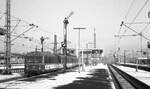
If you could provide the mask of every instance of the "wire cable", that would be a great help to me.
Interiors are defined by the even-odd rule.
[[[146,0],[142,7],[140,9],[137,13],[136,15],[131,22],[132,24],[140,14],[144,8],[147,4],[149,0]]]
[[[140,33],[141,33],[147,29],[149,25],[148,23],[141,31]]]
[[[135,1],[136,0],[132,0],[131,4],[130,5],[126,14],[125,16],[126,20],[130,12]]]
[[[133,24],[136,19],[140,14],[144,8],[147,4],[149,0],[146,0],[142,7],[141,7],[131,22],[131,24],[132,22]],[[127,30],[125,29],[123,33],[124,34],[125,34]],[[132,24],[129,26],[130,28]]]
[[[132,0],[132,2],[131,3],[125,16],[125,19],[126,21],[129,14],[129,12],[130,12],[133,5],[135,1],[136,0]],[[119,36],[121,31],[122,26],[120,26],[118,33]],[[120,36],[118,40],[120,41],[117,43],[120,43],[121,37]],[[124,32],[125,34],[125,31]]]

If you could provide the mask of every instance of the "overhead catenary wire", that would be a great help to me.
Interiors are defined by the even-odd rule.
[[[136,15],[131,22],[133,23],[140,14],[144,8],[147,4],[149,0],[146,0],[142,7],[140,9],[137,13]]]
[[[130,26],[125,25],[125,23],[122,24],[124,25],[129,29],[133,31],[142,37],[148,40],[150,40],[141,33],[148,27],[149,23],[150,22],[138,22],[134,23],[136,19],[140,14],[144,8],[147,4],[149,0],[146,0],[145,2],[139,10],[133,19],[130,24]],[[148,24],[143,28],[145,29],[141,29],[143,30],[139,33],[134,30],[130,28],[132,24]],[[123,34],[127,31],[125,29]]]
[[[22,23],[27,24],[29,25],[27,26],[33,26],[28,29],[27,28],[29,27],[26,28],[27,30],[16,36],[15,37],[15,38],[10,41],[13,41],[18,38],[19,38],[23,35],[25,35],[23,34],[30,30],[34,28],[32,27],[39,27],[31,24],[29,24],[30,23],[26,21],[21,19],[21,18],[16,17],[11,15],[12,18],[16,20],[11,20],[13,21],[17,21],[17,22],[11,32],[12,33],[13,33],[15,29],[19,26],[20,26],[20,22],[24,22]],[[42,29],[43,32],[49,33],[53,34],[50,32]],[[0,11],[1,14],[4,15],[7,13],[3,13]],[[0,39],[0,41],[4,42],[4,41]],[[33,39],[29,38],[32,39],[28,41],[30,41]],[[2,18],[2,17],[1,16],[1,18]],[[11,25],[11,27],[12,27],[12,26]],[[12,36],[13,36],[13,35],[12,34]],[[32,40],[32,42],[33,42],[33,41]],[[35,42],[34,41],[34,43],[35,43]],[[37,44],[37,43],[36,42],[36,44]]]
[[[136,0],[132,0],[132,2],[131,3],[125,16],[125,18],[126,20],[130,12],[135,1]]]
[[[17,21],[19,21],[15,26],[14,28],[16,28],[17,24],[19,24],[19,22],[23,22],[27,24],[31,24],[28,22],[20,18],[18,18],[18,17],[11,15],[12,18],[17,19]],[[43,28],[40,27],[38,27],[38,29],[46,33],[49,33],[49,34],[54,35],[54,34],[46,30],[44,30]],[[69,18],[73,13],[72,11],[69,16],[66,17]],[[4,12],[0,11],[1,14],[6,14],[6,13],[4,13]],[[59,37],[58,35],[57,37]],[[14,29],[15,30],[15,29]]]
[[[40,27],[39,26],[37,30],[39,30],[46,33],[51,34],[53,37],[55,34],[44,29]],[[56,37],[62,39],[64,39],[62,37],[58,36]]]
[[[142,33],[144,31],[148,28],[149,24],[146,24],[144,28],[142,29],[140,33]]]
[[[21,20],[18,20],[18,22],[14,27],[11,32],[11,33],[16,29],[19,24]]]
[[[136,33],[147,40],[150,41],[150,39],[149,39],[143,35],[144,34],[139,33],[130,27],[124,24],[121,25],[123,25],[129,29]]]
[[[11,15],[11,18],[18,19],[16,20],[21,20],[23,22],[27,24],[31,24],[30,23],[26,21],[21,18],[19,18],[15,16]],[[7,13],[0,11],[0,14],[4,14],[5,15]]]
[[[131,22],[132,23],[136,22],[135,21],[142,11],[147,4],[149,0],[146,0],[145,2],[139,10]],[[125,29],[123,34],[127,31]],[[130,24],[129,28],[131,26]]]
[[[132,0],[132,2],[131,3],[125,16],[125,22],[126,22],[129,14],[135,1],[136,0]],[[126,28],[123,33],[124,35],[126,31]],[[119,39],[121,39],[120,37]]]
[[[10,41],[13,41],[18,38],[22,35],[35,27],[37,26],[31,24],[32,26],[27,30],[23,32],[15,38]]]
[[[132,0],[132,1],[129,7],[125,16],[125,20],[127,20],[129,14],[135,1],[136,0]],[[121,25],[118,32],[118,36],[120,34],[122,26]],[[120,43],[121,37],[119,37],[118,40],[118,45]]]
[[[2,14],[0,17],[0,21],[2,19],[5,14]]]
[[[16,29],[17,28],[20,26],[21,22],[24,22],[24,24],[29,24],[30,26],[30,23],[20,18],[16,17],[12,15],[11,14],[12,20],[13,21],[17,21],[17,22],[13,28],[12,29],[11,33],[13,33]],[[20,38],[23,34],[24,36],[24,32],[25,33],[31,29],[33,28],[29,28],[29,29],[23,32],[17,36],[15,36],[15,38],[10,41],[14,41],[15,39]],[[49,34],[54,35],[54,34],[48,31],[43,29],[44,28],[38,27],[39,30]],[[5,13],[1,11],[0,10],[0,14],[5,14],[3,15],[7,14]],[[66,17],[69,18],[71,16]],[[73,14],[72,12],[70,15]],[[59,37],[58,35],[57,37]],[[11,27],[12,27],[12,26],[11,25]],[[27,28],[26,27],[26,29],[27,29]],[[17,32],[17,34],[18,34],[18,33]],[[13,43],[14,43],[15,42],[13,42]]]
[[[133,24],[150,24],[150,22],[132,22],[134,23],[127,22],[123,23],[126,24],[130,24],[128,25]]]

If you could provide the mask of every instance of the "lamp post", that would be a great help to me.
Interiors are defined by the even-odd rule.
[[[80,30],[83,29],[82,30],[87,28],[83,28],[78,27],[76,28],[72,28],[78,30],[78,44],[77,55],[79,67],[79,74],[80,72],[80,63],[81,65],[80,60],[79,54],[80,52]],[[83,65],[82,66],[83,68]]]

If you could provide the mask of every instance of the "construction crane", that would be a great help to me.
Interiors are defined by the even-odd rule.
[[[66,17],[65,18],[63,22],[64,24],[64,40],[63,44],[64,42],[63,47],[63,54],[65,55],[64,66],[63,64],[64,68],[64,72],[67,68],[67,65],[66,67],[67,61],[67,26],[69,23],[68,19],[75,13],[73,12],[72,12]]]

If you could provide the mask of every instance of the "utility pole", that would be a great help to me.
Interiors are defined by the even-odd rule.
[[[43,47],[44,37],[43,36],[40,38],[42,47],[41,49],[42,54],[43,52]]]
[[[10,0],[6,0],[6,26],[5,24],[6,30],[6,61],[5,59],[6,63],[6,70],[4,70],[4,74],[11,74],[11,66],[10,62],[11,56],[11,33],[10,35],[11,27],[11,22],[10,18],[11,20],[10,15],[10,10],[11,6],[10,8],[11,4]]]
[[[85,66],[84,63],[84,59],[83,61],[84,57],[84,53],[83,52],[84,50],[82,48],[82,54],[81,52],[82,58],[82,62],[81,60],[82,66],[82,71],[85,71],[84,66]]]
[[[124,65],[126,62],[126,50],[124,50]]]
[[[64,35],[63,49],[63,53],[65,56],[63,67],[64,67],[64,71],[66,71],[67,67],[66,63],[67,65],[67,26],[69,23],[68,19],[70,19],[68,18],[72,16],[71,15],[75,14],[72,12],[66,17],[65,18],[63,22],[64,24],[64,32],[65,30]]]
[[[96,29],[94,27],[94,48],[96,48],[96,35],[95,31]]]
[[[149,52],[150,46],[150,42],[147,42],[147,64],[149,64]]]
[[[54,46],[53,50],[54,54],[57,54],[57,35],[54,35]]]
[[[42,48],[41,47],[42,59],[42,63],[44,66],[44,59],[43,46],[44,40],[45,40],[43,36],[41,36],[41,39],[40,37]]]
[[[41,50],[42,54],[44,51],[44,43],[45,39],[50,39],[48,38],[50,37],[46,37],[44,38],[42,35],[41,38],[40,37],[42,47]]]
[[[41,49],[42,57],[42,63],[44,66],[44,50],[43,46],[45,38],[46,39],[50,39],[48,37],[44,38],[43,36],[40,38],[42,47]]]
[[[78,53],[77,58],[78,58],[78,64],[79,64],[79,72],[80,72],[80,57],[79,57],[79,54],[80,54],[80,31],[81,29],[86,29],[86,28],[80,28],[79,26],[78,28],[72,28],[78,30],[78,50],[77,50],[77,53]],[[83,66],[82,66],[83,67]],[[83,69],[83,68],[82,69]]]
[[[140,44],[141,48],[140,46],[141,50],[141,59],[143,55],[142,44],[142,32],[138,35],[140,35],[140,40],[141,46]]]
[[[133,61],[135,58],[134,54],[134,50],[132,48],[132,57]]]
[[[38,51],[37,46],[36,44],[35,53],[37,53],[37,49]]]

